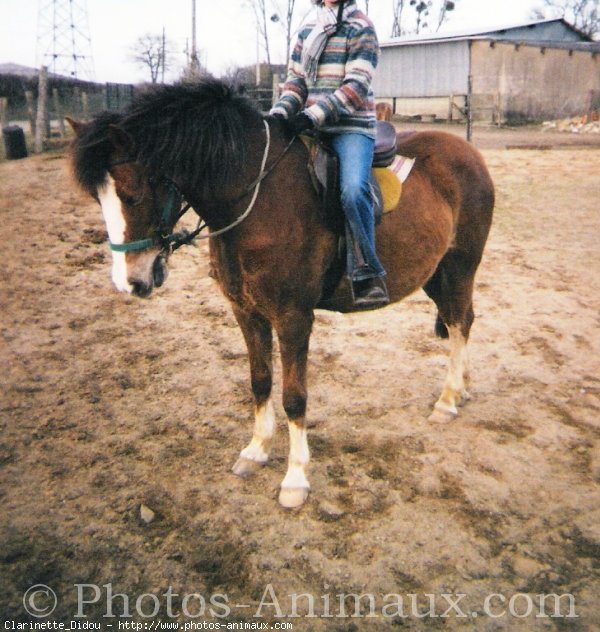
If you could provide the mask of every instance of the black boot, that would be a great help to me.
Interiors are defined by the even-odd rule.
[[[353,282],[354,305],[359,308],[364,309],[375,309],[389,304],[389,297],[385,283],[382,278],[371,278]]]

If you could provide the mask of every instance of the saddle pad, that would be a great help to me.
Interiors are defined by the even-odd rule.
[[[373,172],[380,188],[382,199],[382,212],[387,213],[395,209],[400,199],[402,191],[402,184],[395,174],[387,168],[374,168]]]
[[[407,178],[414,164],[415,159],[402,156],[396,156],[393,162],[389,167],[381,168],[374,168],[373,171],[379,184],[383,200],[383,207],[382,212],[386,213],[395,209],[400,199],[402,191],[402,184]]]

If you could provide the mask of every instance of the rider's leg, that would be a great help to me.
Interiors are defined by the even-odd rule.
[[[374,140],[362,134],[351,133],[334,135],[330,141],[339,158],[341,198],[342,205],[357,251],[348,242],[348,275],[353,285],[358,305],[361,301],[362,295],[368,295],[364,304],[371,302],[385,304],[387,300],[387,292],[382,278],[385,272],[377,256],[375,248],[375,234],[372,192],[370,186],[370,177],[374,146]]]

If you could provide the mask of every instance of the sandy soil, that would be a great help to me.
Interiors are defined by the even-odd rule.
[[[551,150],[505,150],[515,143],[509,131],[500,141],[479,138],[498,191],[496,218],[476,288],[476,319],[471,338],[473,398],[455,422],[443,427],[426,422],[444,377],[447,348],[433,336],[434,308],[422,292],[379,313],[347,316],[318,312],[309,360],[312,494],[301,511],[285,512],[275,502],[288,451],[284,414],[278,397],[279,434],[271,462],[251,480],[239,480],[228,472],[251,433],[252,405],[244,343],[226,302],[209,276],[205,246],[176,253],[167,284],[147,301],[126,297],[113,290],[103,224],[96,205],[73,188],[60,153],[0,164],[1,305],[0,502],[0,613],[5,620],[73,620],[79,608],[92,622],[117,623],[105,614],[124,615],[124,597],[110,599],[109,591],[127,594],[133,621],[190,621],[206,599],[206,612],[197,622],[293,623],[293,630],[471,629],[476,630],[600,630],[600,246],[600,147],[559,147],[566,135],[545,135]],[[50,619],[33,619],[24,610],[23,593],[37,583],[55,591],[58,603]],[[572,594],[574,613],[565,598],[556,617],[551,601],[542,610],[543,594]],[[300,599],[296,618],[276,618],[293,613],[292,593],[313,595],[316,617],[309,618],[308,598]],[[383,608],[402,595],[404,611]],[[77,604],[77,583],[98,585],[80,589],[85,603]],[[430,595],[435,595],[435,617],[427,616]],[[357,612],[351,593],[373,595],[361,599]],[[44,609],[45,595],[30,603]]]

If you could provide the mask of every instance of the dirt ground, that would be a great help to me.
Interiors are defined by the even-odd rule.
[[[244,343],[226,302],[209,276],[206,247],[182,249],[171,259],[168,283],[145,301],[118,294],[112,287],[103,223],[97,205],[73,188],[60,153],[0,164],[1,307],[0,498],[0,615],[10,621],[84,621],[115,625],[117,621],[293,624],[293,630],[600,630],[600,139],[507,130],[476,130],[475,141],[482,149],[497,187],[496,218],[476,287],[476,321],[471,335],[472,399],[453,423],[441,427],[426,422],[445,375],[447,346],[433,336],[435,309],[422,292],[378,313],[351,315],[317,312],[309,366],[309,403],[312,492],[303,509],[291,513],[277,506],[278,486],[286,470],[287,434],[280,398],[280,373],[275,374],[279,431],[271,461],[251,480],[238,480],[229,470],[251,435],[252,405]],[[25,591],[40,583],[54,590],[57,605],[48,619],[28,616],[25,605],[47,612],[54,604],[48,591],[24,602]],[[506,149],[506,145],[547,146],[541,149]],[[565,595],[556,608],[550,595]]]

